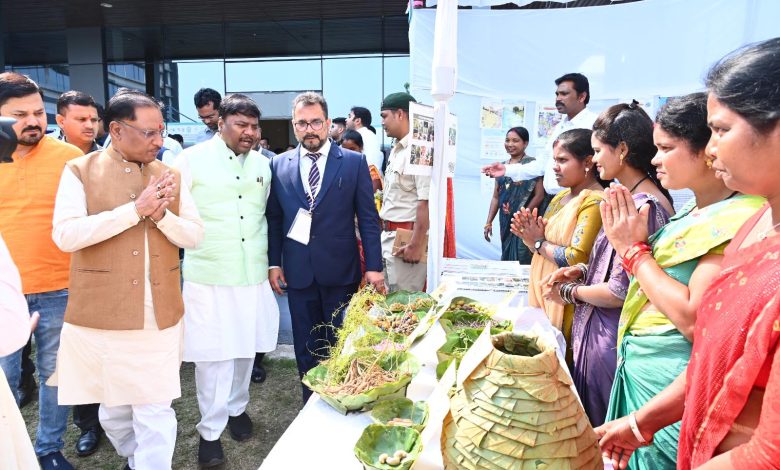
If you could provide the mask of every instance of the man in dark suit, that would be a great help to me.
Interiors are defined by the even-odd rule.
[[[360,259],[355,230],[356,218],[366,260],[366,281],[381,291],[385,289],[382,262],[379,220],[374,201],[372,184],[365,156],[339,147],[327,139],[331,122],[327,115],[327,103],[321,95],[309,91],[296,97],[293,103],[293,123],[299,147],[272,158],[272,185],[266,212],[269,228],[269,280],[273,289],[280,294],[287,288],[297,364],[301,377],[329,352],[327,348],[335,342],[332,326],[339,326],[342,318],[341,309],[358,289],[361,279]],[[312,391],[303,387],[304,403]]]

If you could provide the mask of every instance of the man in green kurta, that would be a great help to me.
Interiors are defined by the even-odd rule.
[[[196,363],[195,377],[201,420],[196,427],[200,435],[199,464],[205,467],[219,465],[225,460],[219,438],[227,425],[232,439],[242,441],[252,436],[252,422],[245,410],[249,400],[249,386],[255,354],[272,351],[276,347],[279,319],[277,303],[268,282],[267,229],[265,211],[271,176],[269,160],[253,149],[258,138],[260,110],[253,100],[244,95],[234,94],[224,99],[219,106],[218,133],[209,140],[184,151],[174,165],[181,171],[183,183],[189,186],[204,223],[205,237],[198,249],[186,251],[183,265],[185,316],[184,360]]]

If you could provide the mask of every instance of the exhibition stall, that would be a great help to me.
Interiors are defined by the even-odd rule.
[[[597,112],[615,103],[637,99],[652,117],[667,98],[703,89],[702,76],[717,59],[741,45],[778,35],[775,18],[780,17],[780,3],[772,0],[651,0],[589,8],[516,10],[457,9],[454,1],[439,0],[437,9],[414,10],[410,16],[411,92],[420,102],[433,107],[412,109],[412,156],[432,177],[428,285],[436,303],[424,317],[433,320],[427,332],[405,346],[420,368],[407,385],[394,393],[426,404],[429,417],[414,446],[405,449],[414,454],[414,469],[477,468],[478,463],[533,455],[525,438],[514,433],[512,417],[492,422],[473,405],[457,398],[472,395],[494,379],[492,392],[509,401],[519,394],[500,387],[519,383],[517,377],[489,377],[485,364],[499,346],[489,326],[484,326],[465,354],[443,369],[442,351],[451,339],[446,322],[440,320],[459,298],[470,298],[490,308],[495,322],[509,321],[514,338],[537,338],[555,345],[557,362],[546,366],[569,391],[552,390],[580,416],[581,406],[563,358],[563,338],[540,309],[526,306],[527,267],[494,261],[501,256],[498,237],[491,243],[484,241],[482,229],[495,182],[480,173],[481,166],[506,159],[502,141],[508,128],[521,125],[531,132],[529,155],[549,147],[551,130],[561,118],[554,106],[554,79],[568,72],[580,72],[589,77],[592,99],[588,108]],[[312,468],[388,468],[362,462],[373,403],[348,412],[341,404],[315,393],[264,461],[261,469]],[[577,443],[560,444],[560,451],[580,454],[580,463],[549,468],[601,468],[602,462],[589,423],[568,424],[544,434],[540,448],[565,442],[561,430],[577,428]],[[462,260],[442,259],[447,176],[454,177],[457,254]],[[462,6],[482,7],[502,2],[478,0],[456,2]],[[675,193],[677,206],[688,196]],[[307,443],[307,452],[300,451],[302,441]],[[388,456],[379,456],[382,466]]]
[[[479,173],[484,164],[507,159],[503,146],[504,133],[512,125],[524,125],[532,135],[528,155],[538,155],[548,132],[560,117],[554,109],[554,79],[568,72],[581,72],[589,78],[592,98],[588,107],[597,112],[613,104],[638,99],[652,116],[665,98],[702,90],[704,74],[716,60],[742,45],[779,35],[776,18],[780,18],[780,3],[773,0],[643,0],[638,2],[594,7],[514,10],[457,9],[456,34],[444,41],[436,41],[437,35],[445,33],[438,25],[434,8],[412,10],[410,28],[410,92],[421,102],[429,105],[437,102],[432,92],[436,84],[435,62],[440,47],[455,51],[454,94],[447,102],[448,111],[457,117],[457,156],[454,167],[455,231],[458,257],[472,259],[500,259],[500,241],[486,242],[482,234],[494,182]],[[490,0],[460,0],[459,5],[477,7],[501,3]],[[687,200],[685,194],[674,194],[677,207]]]
[[[551,326],[548,319],[540,309],[526,306],[527,269],[521,269],[517,263],[497,262],[456,261],[444,263],[445,276],[439,289],[434,295],[438,300],[432,312],[440,310],[453,300],[467,295],[474,300],[483,300],[486,305],[496,305],[494,320],[497,324],[505,320],[512,324],[512,331],[545,338],[556,345],[557,358],[562,369],[567,370],[563,360],[564,341],[560,332]],[[359,469],[363,467],[355,455],[355,445],[366,428],[373,422],[369,411],[351,411],[345,414],[316,394],[311,397],[297,417],[278,441],[260,468],[266,470],[297,468],[322,468]],[[443,469],[442,448],[439,444],[444,418],[450,407],[448,392],[455,384],[457,374],[461,374],[469,358],[464,356],[456,375],[454,366],[438,381],[436,369],[441,360],[437,353],[445,343],[447,336],[441,322],[435,322],[426,333],[413,344],[409,350],[419,361],[420,368],[406,389],[405,396],[414,401],[425,401],[429,409],[428,423],[421,435],[423,449],[412,468],[419,469]],[[301,442],[307,442],[307,452],[300,452]],[[496,289],[485,289],[486,284],[494,285]]]

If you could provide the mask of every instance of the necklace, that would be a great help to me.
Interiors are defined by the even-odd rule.
[[[629,191],[629,192],[633,194],[634,190],[644,181],[648,179],[648,176],[645,176],[637,182]]]

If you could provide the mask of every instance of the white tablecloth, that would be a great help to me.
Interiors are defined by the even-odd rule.
[[[363,468],[353,453],[354,446],[366,426],[373,423],[368,412],[342,415],[314,394],[278,441],[260,467],[263,470],[318,469],[359,470]],[[407,397],[413,400],[427,400],[437,383],[435,369],[438,363],[436,351],[445,342],[445,333],[437,322],[423,338],[409,350],[420,360],[420,370],[408,387]],[[556,336],[559,346],[559,357],[563,360],[564,341],[559,331],[552,327],[541,309],[525,307],[525,295],[518,295],[508,306],[498,311],[497,317],[510,318],[514,321],[514,331],[539,331]],[[430,470],[443,468],[439,446],[426,446],[414,467],[415,470]],[[441,427],[441,423],[428,422],[428,426]]]

